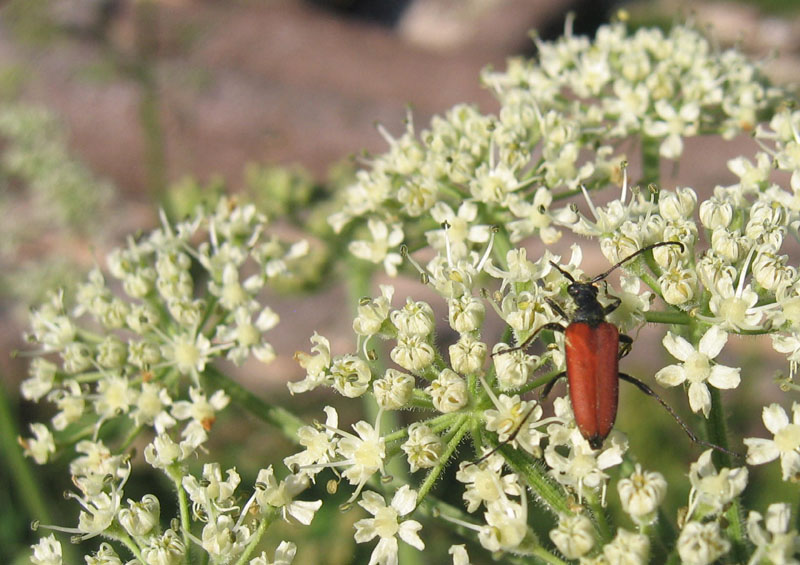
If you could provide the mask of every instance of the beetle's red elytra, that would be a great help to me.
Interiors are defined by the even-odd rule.
[[[566,327],[565,334],[566,372],[569,385],[570,397],[576,423],[583,437],[587,439],[593,449],[599,448],[612,429],[617,414],[619,373],[618,368],[619,334],[617,327],[606,321],[594,326],[581,322],[575,322]]]

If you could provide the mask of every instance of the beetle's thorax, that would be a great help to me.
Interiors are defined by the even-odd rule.
[[[591,326],[596,326],[605,321],[605,314],[604,309],[597,298],[598,290],[596,286],[590,283],[574,282],[568,286],[568,292],[572,298],[575,304],[575,309],[571,321],[585,323]]]

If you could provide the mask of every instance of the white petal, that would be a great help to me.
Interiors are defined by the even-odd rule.
[[[718,365],[712,367],[710,376],[708,378],[708,382],[713,386],[719,389],[732,389],[737,387],[740,382],[740,369]]]
[[[710,359],[715,358],[726,344],[728,338],[728,334],[718,326],[715,325],[709,328],[709,329],[700,340],[698,347],[698,351],[704,354]]]
[[[377,531],[375,527],[374,519],[370,518],[357,521],[354,525],[356,529],[354,536],[355,541],[358,543],[364,543],[370,541],[377,535]]]
[[[707,387],[704,383],[699,383],[695,382],[690,384],[688,394],[691,409],[695,412],[702,411],[705,417],[708,417],[711,406],[711,398],[710,393]]]
[[[398,534],[402,540],[419,550],[423,550],[426,546],[417,533],[422,529],[422,525],[418,522],[414,520],[406,520],[400,524]]]
[[[381,538],[374,550],[368,565],[376,565],[380,564],[387,565],[398,565],[398,544],[395,537],[388,538]]]
[[[416,505],[417,492],[413,490],[407,485],[403,485],[395,494],[392,500],[391,505],[398,513],[400,516],[404,516],[413,511]]]
[[[663,344],[672,356],[681,361],[685,361],[696,351],[687,340],[680,336],[677,336],[669,331],[663,339]]]
[[[670,365],[658,371],[655,375],[655,379],[661,384],[665,386],[676,386],[682,384],[686,379],[686,372],[682,365]]]
[[[796,451],[782,452],[781,459],[782,476],[783,480],[793,480],[800,475],[800,454]]]
[[[787,415],[783,408],[778,403],[773,403],[762,410],[762,418],[765,426],[771,433],[776,434],[790,423]]]
[[[746,459],[747,464],[756,465],[766,463],[772,461],[778,457],[780,453],[774,441],[761,438],[745,438],[744,443],[748,448]]]
[[[362,499],[357,503],[369,512],[374,515],[386,506],[383,497],[372,491],[365,491],[362,495]]]

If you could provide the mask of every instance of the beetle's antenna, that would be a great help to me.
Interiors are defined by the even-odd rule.
[[[570,283],[574,283],[576,282],[573,276],[568,272],[561,268],[558,264],[553,261],[550,261],[550,264],[555,268],[566,278],[567,278]]]
[[[645,394],[654,398],[667,410],[672,417],[681,427],[691,440],[695,443],[704,447],[711,448],[715,450],[740,459],[744,456],[741,454],[710,442],[700,439],[677,414],[668,403],[661,398],[658,394],[642,381],[624,373],[619,373],[619,378],[634,385]]]
[[[592,284],[604,279],[608,276],[615,270],[627,262],[646,252],[658,247],[669,245],[675,245],[680,246],[682,252],[685,248],[684,244],[680,242],[670,241],[660,242],[649,245],[642,248],[621,260],[605,272],[594,277],[590,282]],[[559,268],[559,269],[563,274],[565,272]]]

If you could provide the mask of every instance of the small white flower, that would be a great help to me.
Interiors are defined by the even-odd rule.
[[[407,519],[401,519],[415,509],[417,493],[405,484],[396,491],[389,506],[385,504],[383,497],[372,491],[364,492],[358,504],[368,511],[374,517],[360,520],[355,523],[356,530],[355,539],[357,543],[365,543],[376,537],[380,538],[370,558],[369,565],[398,565],[398,545],[397,536],[408,544],[421,551],[426,547],[417,533],[423,528],[421,524],[415,520]]]
[[[487,504],[487,510],[484,514],[486,526],[480,529],[478,537],[482,546],[492,552],[503,550],[512,551],[522,543],[528,531],[526,498],[524,496],[519,504],[506,498]]]
[[[194,335],[191,331],[172,338],[169,344],[162,346],[161,352],[165,360],[169,363],[174,364],[177,370],[183,374],[195,376],[204,370],[205,366],[209,359],[212,352],[211,342],[201,333]]]
[[[140,391],[136,397],[136,402],[131,412],[131,417],[138,426],[148,425],[153,427],[158,434],[162,433],[167,429],[175,425],[177,421],[169,414],[168,410],[172,403],[172,401],[166,389],[162,385],[151,382],[143,382]]]
[[[221,563],[231,563],[244,550],[251,538],[251,533],[248,526],[237,524],[229,514],[221,514],[207,523],[202,530],[201,543],[203,548],[214,561]]]
[[[458,545],[453,545],[449,548],[448,552],[452,557],[453,561],[453,565],[470,565],[469,557],[466,548],[463,544]]]
[[[637,463],[634,472],[628,477],[619,481],[617,485],[623,510],[631,516],[637,523],[648,524],[655,519],[658,507],[665,497],[667,489],[667,483],[664,477],[660,473],[652,471],[643,471],[641,465]]]
[[[333,388],[342,395],[349,398],[355,398],[361,396],[368,390],[372,376],[368,363],[356,355],[349,354],[335,357],[329,369]]]
[[[644,534],[631,532],[622,528],[618,528],[616,537],[611,542],[603,547],[603,554],[609,565],[645,565],[648,561],[650,550],[650,539]]]
[[[85,561],[86,565],[123,565],[123,562],[114,549],[109,543],[103,542],[93,554],[85,557]],[[153,554],[147,552],[147,548],[144,548],[142,553],[148,563],[154,563],[171,565],[174,563],[181,563],[176,558],[169,555],[166,556],[162,553],[157,554],[156,559],[146,559]],[[150,547],[157,542],[158,538],[149,538]],[[168,529],[168,532],[174,536],[174,532]],[[164,558],[159,561],[163,556]]]
[[[377,298],[368,298],[360,301],[357,309],[358,313],[357,317],[353,320],[353,329],[356,334],[360,336],[369,336],[377,334],[388,317],[391,306],[391,302],[394,292],[394,287],[389,285],[380,285],[381,296]]]
[[[261,555],[250,560],[248,565],[291,565],[297,552],[297,545],[291,542],[282,541],[276,549],[274,556],[274,560],[270,561],[267,557],[266,552],[262,552]]]
[[[312,466],[318,465],[322,466],[332,461],[335,456],[337,443],[336,430],[338,426],[338,415],[335,409],[329,405],[324,408],[326,415],[326,424],[319,429],[314,426],[302,426],[297,433],[298,443],[306,449],[294,455],[285,458],[283,462],[293,472],[305,472],[313,479],[318,469]]]
[[[516,349],[507,353],[502,350],[509,349],[508,345],[500,343],[494,347],[492,360],[494,364],[498,384],[501,390],[508,390],[518,388],[525,384],[533,373],[538,364],[539,358],[535,356],[529,355],[522,349]]]
[[[55,451],[55,444],[53,435],[49,428],[41,423],[31,423],[30,428],[36,438],[20,439],[25,455],[33,458],[36,463],[41,465],[47,462],[49,458]]]
[[[746,467],[731,469],[726,467],[717,472],[711,459],[712,450],[708,449],[702,454],[697,461],[690,466],[689,476],[692,487],[689,497],[689,507],[686,520],[691,519],[696,511],[701,512],[701,517],[711,514],[712,515],[722,512],[731,501],[742,493],[747,484],[748,476],[748,471]]]
[[[549,534],[550,538],[562,554],[569,559],[576,559],[585,555],[591,550],[595,543],[593,526],[589,518],[581,514],[568,515],[562,514],[559,518],[559,522],[556,528],[551,530]]]
[[[292,394],[306,392],[314,389],[323,384],[330,384],[331,380],[329,370],[331,363],[330,343],[328,339],[316,333],[309,340],[315,345],[311,348],[312,354],[299,351],[295,352],[294,358],[306,371],[306,376],[302,381],[286,384]]]
[[[469,393],[466,382],[456,373],[450,369],[444,369],[436,379],[425,390],[431,397],[434,407],[442,413],[447,413],[454,412],[464,407],[469,401]]]
[[[474,512],[482,504],[488,505],[495,502],[507,500],[507,496],[521,496],[523,492],[519,485],[517,476],[513,473],[502,475],[504,459],[495,453],[478,464],[462,461],[456,474],[456,479],[467,486],[462,496],[467,503],[467,512]]]
[[[21,393],[26,400],[37,402],[48,393],[52,389],[56,374],[57,366],[53,363],[41,357],[36,357],[31,362],[28,368],[29,378],[24,381],[21,386]]]
[[[270,465],[268,468],[260,470],[257,478],[255,499],[261,508],[265,510],[268,506],[280,508],[283,519],[288,522],[290,516],[305,526],[311,524],[316,512],[322,505],[322,500],[310,501],[295,500],[295,497],[309,487],[310,481],[307,475],[303,473],[290,475],[278,483],[275,477],[273,469]]]
[[[543,413],[543,409],[536,400],[524,401],[517,395],[510,397],[502,393],[496,400],[495,405],[497,409],[489,409],[484,411],[484,417],[487,431],[498,433],[498,442],[507,442],[511,435],[516,434],[511,444],[516,448],[518,444],[526,451],[537,456],[541,454],[540,442],[546,435],[536,430]]]
[[[722,536],[718,522],[711,522],[703,524],[693,521],[686,524],[682,530],[677,542],[678,552],[684,565],[709,565],[730,550],[730,542]]]
[[[434,312],[432,308],[428,303],[421,301],[414,301],[409,297],[403,307],[390,313],[390,319],[397,328],[399,334],[407,336],[427,337],[435,328]]]
[[[447,253],[449,247],[449,252],[453,258],[459,259],[467,256],[471,243],[484,243],[488,241],[490,234],[490,225],[472,225],[478,215],[478,206],[474,201],[466,200],[460,204],[457,214],[447,203],[440,201],[436,202],[430,211],[431,217],[440,225],[447,223],[447,228],[427,231],[425,235],[430,246],[440,253]]]
[[[373,382],[372,389],[374,395],[380,407],[387,410],[397,410],[403,408],[411,399],[415,386],[415,380],[413,376],[391,368],[386,370],[384,377]]]
[[[401,446],[407,457],[409,463],[410,471],[415,472],[421,468],[430,468],[439,463],[442,453],[444,449],[444,445],[440,437],[433,433],[428,426],[421,422],[413,422],[408,429],[408,438]]]
[[[216,414],[227,406],[230,400],[223,390],[216,390],[209,399],[199,388],[191,387],[189,390],[190,401],[183,400],[174,402],[171,409],[172,416],[179,420],[190,420],[200,425],[205,431],[209,431],[213,425],[216,419]]]
[[[747,438],[743,441],[748,448],[747,459],[748,464],[757,465],[772,461],[780,457],[783,480],[800,481],[800,403],[794,402],[792,408],[793,417],[791,424],[784,408],[776,403],[764,408],[762,414],[764,425],[774,436],[771,440],[759,438]]]
[[[796,557],[800,551],[800,538],[796,529],[790,529],[791,523],[791,505],[784,503],[775,503],[768,506],[764,527],[760,524],[764,518],[760,513],[753,511],[749,513],[746,524],[748,536],[757,548],[750,560],[750,563],[762,563],[765,559],[770,563],[777,565],[797,565],[798,561]]]
[[[342,474],[352,485],[357,485],[360,489],[374,473],[382,469],[386,453],[385,441],[376,428],[364,421],[360,421],[352,426],[358,436],[346,432],[337,444],[337,452],[345,459],[338,465],[348,467]]]
[[[387,275],[392,276],[397,276],[397,267],[403,260],[399,253],[388,251],[402,244],[404,235],[400,224],[395,224],[390,227],[382,221],[370,218],[368,222],[368,227],[374,241],[356,240],[349,244],[349,251],[357,257],[377,264],[382,262]]]
[[[717,326],[711,326],[701,339],[696,350],[687,340],[670,332],[663,339],[664,346],[673,356],[683,362],[679,365],[670,365],[657,372],[654,378],[664,386],[677,386],[685,382],[689,383],[688,393],[690,406],[694,412],[702,412],[707,418],[711,409],[711,397],[706,383],[721,389],[735,389],[740,383],[740,369],[710,363],[720,352],[727,341],[727,333]]]
[[[62,565],[62,548],[60,543],[52,533],[49,536],[41,538],[38,543],[31,546],[32,552],[30,559],[32,565]]]
[[[433,363],[436,353],[432,345],[429,343],[428,338],[414,335],[400,335],[397,340],[397,343],[390,353],[391,359],[403,368],[413,373],[419,373],[427,368]]]
[[[460,297],[452,299],[448,301],[448,314],[450,326],[457,332],[461,334],[478,330],[482,326],[485,316],[485,308],[482,301],[468,294],[465,294]]]
[[[170,565],[182,563],[184,561],[186,553],[186,548],[182,540],[176,532],[172,529],[168,529],[161,535],[157,535],[151,536],[148,540],[148,545],[142,548],[142,555],[146,563],[151,563],[161,565]],[[96,565],[107,565],[105,561]]]
[[[127,501],[129,507],[120,509],[118,517],[119,522],[128,533],[135,537],[141,537],[149,534],[159,522],[160,512],[160,502],[153,494],[145,494],[139,502],[129,499]]]
[[[449,347],[450,362],[453,370],[460,374],[467,375],[472,375],[478,373],[483,367],[487,354],[487,345],[479,340],[471,334],[463,334],[459,337],[458,341]]]

